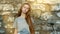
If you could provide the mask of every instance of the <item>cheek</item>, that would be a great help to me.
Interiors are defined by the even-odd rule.
[[[30,11],[28,10],[27,8],[26,13]]]
[[[26,9],[26,12],[28,12],[28,9]]]

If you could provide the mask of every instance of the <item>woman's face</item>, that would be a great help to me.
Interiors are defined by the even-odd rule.
[[[30,7],[28,6],[30,5],[24,5],[22,8],[22,12],[25,13],[27,13]]]

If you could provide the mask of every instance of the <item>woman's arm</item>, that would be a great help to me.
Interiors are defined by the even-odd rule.
[[[14,34],[18,34],[16,27],[14,30]]]
[[[16,18],[13,24],[14,30],[14,34],[18,34],[17,31],[18,33],[17,29],[18,25],[17,27],[17,18]]]

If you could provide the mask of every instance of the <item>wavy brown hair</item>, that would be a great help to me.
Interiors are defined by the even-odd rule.
[[[22,7],[25,5],[28,5],[29,7],[29,9],[27,13],[26,12],[26,17],[25,18],[29,26],[30,32],[31,34],[35,34],[34,28],[32,23],[30,15],[31,9],[31,7],[29,3],[24,3],[20,8],[18,12],[17,17],[21,16],[22,11]]]

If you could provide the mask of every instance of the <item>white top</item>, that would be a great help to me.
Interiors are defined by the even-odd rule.
[[[14,22],[13,27],[18,29],[18,33],[19,32],[25,28],[26,29],[30,32],[29,27],[29,26],[26,21],[25,18],[21,17],[17,17],[19,18],[16,18]]]

